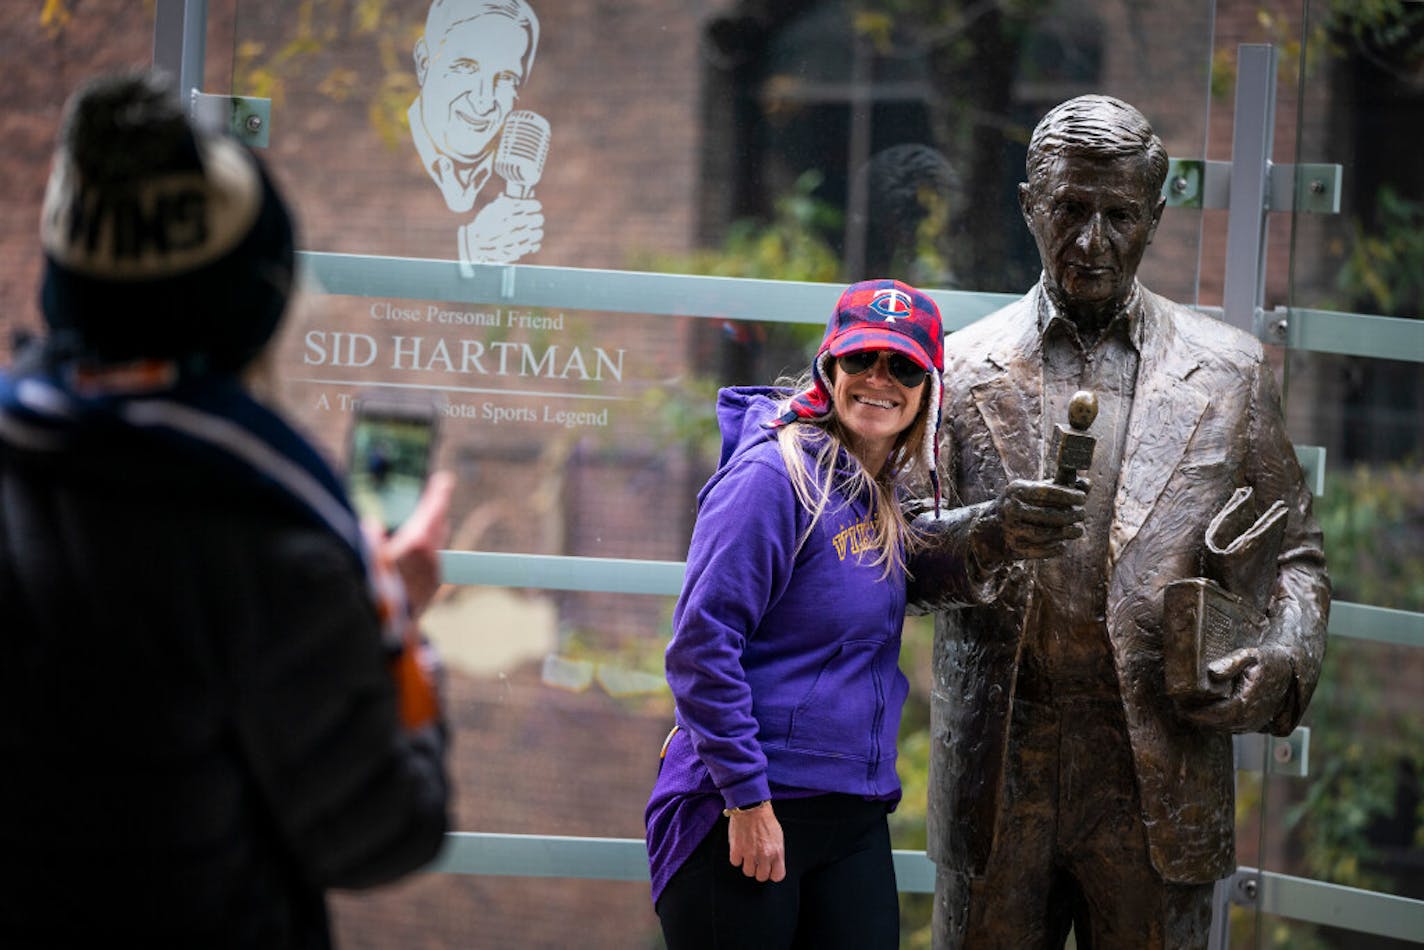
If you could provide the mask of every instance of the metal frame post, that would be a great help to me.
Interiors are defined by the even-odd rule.
[[[153,53],[153,66],[169,76],[175,90],[184,101],[190,101],[192,94],[201,88],[204,74],[207,9],[207,0],[156,0]]]
[[[1228,214],[1227,256],[1223,294],[1223,318],[1229,323],[1260,337],[1264,288],[1270,167],[1274,133],[1277,51],[1272,45],[1244,44],[1239,47]]]

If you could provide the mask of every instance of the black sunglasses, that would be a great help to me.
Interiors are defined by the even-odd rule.
[[[905,355],[881,350],[861,350],[841,355],[835,359],[839,369],[849,375],[860,375],[868,371],[875,365],[882,354],[887,355],[887,365],[890,375],[906,388],[915,388],[923,385],[928,378],[929,372]]]

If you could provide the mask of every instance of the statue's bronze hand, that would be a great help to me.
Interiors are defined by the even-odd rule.
[[[1047,558],[1061,554],[1070,541],[1082,536],[1087,483],[1080,479],[1077,485],[1070,487],[1047,480],[1033,481],[1020,479],[1010,483],[999,498],[983,506],[970,531],[970,538],[975,556],[984,566],[994,566],[1011,560]]]
[[[1200,705],[1184,705],[1179,709],[1184,718],[1199,726],[1225,732],[1240,733],[1263,731],[1275,716],[1286,696],[1293,678],[1293,668],[1289,657],[1284,652],[1266,647],[1250,647],[1237,650],[1213,662],[1207,671],[1213,680],[1231,680],[1232,691],[1230,696]]]

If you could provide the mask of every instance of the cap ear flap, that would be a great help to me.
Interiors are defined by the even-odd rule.
[[[827,349],[818,354],[813,366],[813,377],[829,391],[834,380],[835,366],[836,360]]]
[[[943,413],[943,386],[940,371],[932,371],[930,375],[931,389],[928,410],[930,414],[925,434],[924,457],[933,489],[935,509],[935,517],[939,516],[942,500],[942,492],[939,476],[939,434]]]

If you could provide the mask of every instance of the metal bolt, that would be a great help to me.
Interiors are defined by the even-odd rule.
[[[1294,756],[1293,749],[1289,741],[1281,740],[1274,741],[1273,756],[1275,762],[1282,765],[1287,764],[1292,761]]]
[[[263,121],[260,116],[254,114],[247,117],[244,124],[248,132],[255,134],[259,132],[263,125]]]
[[[1319,195],[1325,193],[1326,189],[1325,183],[1319,179],[1313,179],[1309,185],[1309,189],[1312,194]]]
[[[1186,177],[1179,175],[1171,182],[1171,190],[1175,193],[1179,195],[1186,193],[1189,187],[1189,183]]]
[[[1285,340],[1287,336],[1288,326],[1288,322],[1285,318],[1274,321],[1271,325],[1271,332],[1275,340]]]
[[[1244,878],[1238,882],[1238,887],[1243,897],[1248,901],[1254,902],[1257,896],[1258,886],[1257,882],[1255,878]]]

